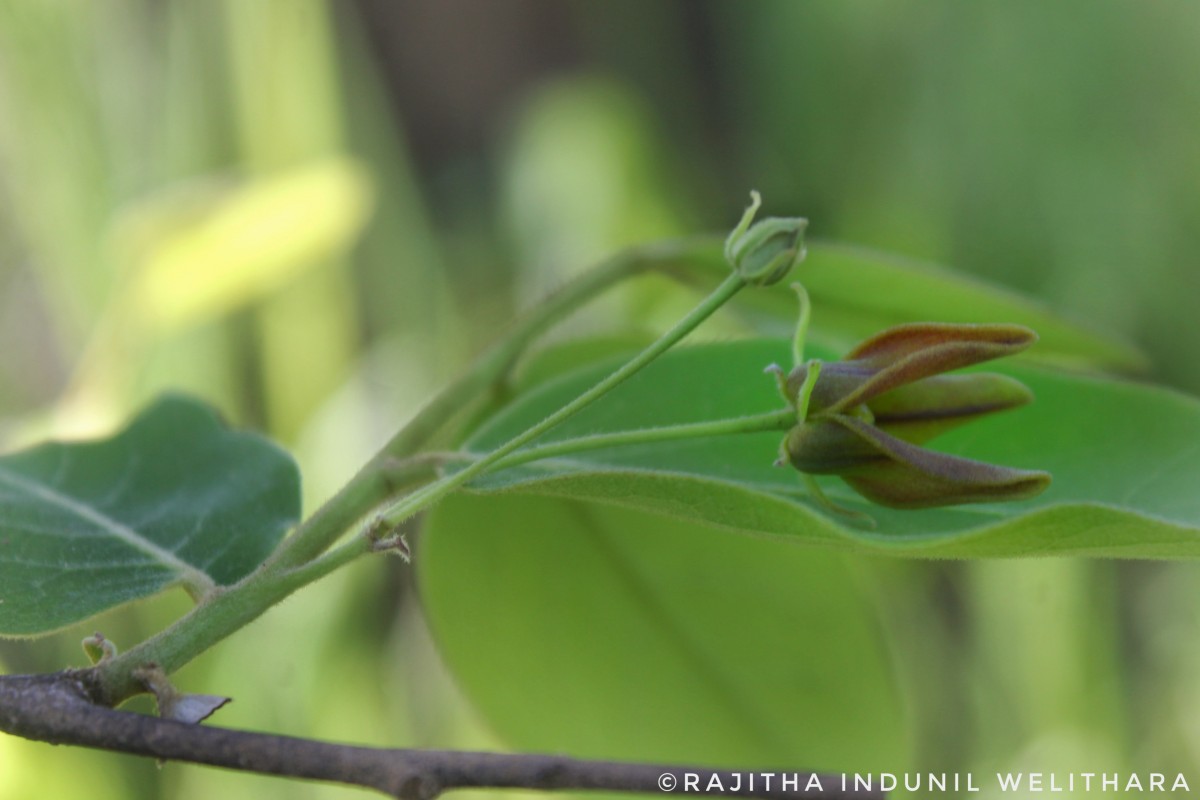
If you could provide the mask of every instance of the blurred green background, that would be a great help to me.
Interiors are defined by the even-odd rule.
[[[943,263],[1036,296],[1065,315],[1132,339],[1150,354],[1158,381],[1200,393],[1196,237],[1200,220],[1200,7],[1186,2],[1009,2],[510,0],[152,2],[148,0],[0,0],[0,441],[7,450],[46,436],[81,436],[111,429],[164,388],[188,389],[216,404],[237,424],[265,429],[298,456],[311,510],[524,306],[617,247],[658,237],[729,228],[756,187],[772,213],[808,215],[813,233]],[[905,699],[915,767],[937,770],[1087,766],[1185,771],[1200,784],[1200,582],[1189,565],[1044,560],[965,564],[861,562]],[[407,570],[370,561],[309,588],[179,673],[185,689],[236,695],[221,725],[394,746],[503,747],[455,689],[423,626]],[[0,797],[350,797],[356,792],[1,739]],[[186,609],[180,592],[35,642],[0,642],[0,669],[20,673],[80,664],[79,638],[98,628],[119,644],[137,641]],[[655,329],[684,298],[625,294],[575,325],[575,332]]]

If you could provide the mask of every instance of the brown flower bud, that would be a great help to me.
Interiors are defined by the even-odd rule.
[[[1037,340],[1035,332],[1017,325],[962,325],[923,323],[892,327],[858,345],[843,361],[820,364],[818,378],[808,387],[810,364],[799,364],[782,383],[792,404],[808,388],[804,417],[787,435],[782,448],[788,462],[806,474],[837,474],[860,494],[880,504],[903,509],[968,503],[1025,499],[1041,493],[1051,482],[1048,473],[1003,467],[932,451],[919,446],[937,435],[986,414],[1024,405],[1034,398],[1022,383],[1006,376],[984,372],[950,376],[941,373],[1022,351]]]

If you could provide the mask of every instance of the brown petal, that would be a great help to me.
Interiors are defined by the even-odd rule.
[[[977,502],[1007,501],[1032,498],[1049,487],[1052,478],[1048,473],[1004,467],[930,451],[899,439],[855,418],[839,415],[828,418],[871,444],[886,460],[858,467],[840,476],[855,490],[876,503],[897,508],[923,508]]]
[[[1023,383],[1010,377],[993,373],[973,373],[962,375],[936,375],[905,385],[874,398],[869,405],[877,427],[910,443],[921,444],[953,428],[988,414],[1022,406],[1032,402],[1034,396]]]
[[[971,340],[990,343],[1012,349],[1007,352],[1016,352],[1036,342],[1038,337],[1035,332],[1025,326],[1010,324],[907,323],[886,329],[862,342],[846,355],[845,360],[869,360],[884,364],[897,360],[918,351],[950,341]]]
[[[809,416],[823,412],[872,378],[877,370],[862,362],[846,362],[837,361],[822,363],[820,374],[811,396],[809,408]],[[802,364],[795,367],[787,377],[787,390],[790,397],[796,398],[808,374],[808,364]]]
[[[888,391],[930,376],[1000,357],[1014,354],[1037,342],[1036,333],[1022,326],[993,324],[985,325],[915,323],[890,328],[860,344],[846,358],[847,362],[863,364],[876,370],[875,374],[829,408],[835,413],[844,412]]]
[[[855,433],[822,416],[822,418],[793,426],[785,440],[784,447],[791,465],[801,472],[812,474],[839,474],[858,466],[881,461],[882,457],[875,446]]]

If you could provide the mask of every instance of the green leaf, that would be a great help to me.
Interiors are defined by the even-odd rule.
[[[458,495],[436,507],[423,529],[415,561],[422,601],[439,648],[469,697],[497,732],[519,749],[567,753],[586,757],[770,767],[776,769],[902,770],[907,762],[906,721],[873,604],[859,591],[856,571],[846,557],[759,538],[734,537],[705,525],[564,499]]]
[[[128,428],[108,440],[83,443],[50,443],[0,458],[0,635],[41,634],[89,617],[111,607],[181,584],[194,591],[235,582],[260,564],[300,516],[299,473],[290,456],[260,436],[225,429],[211,409],[196,401],[176,396],[163,398],[142,412]]]
[[[1034,500],[909,511],[872,506],[835,478],[820,479],[838,503],[870,513],[879,525],[871,532],[825,514],[810,502],[795,471],[772,468],[781,434],[749,434],[596,450],[508,469],[477,480],[471,487],[593,500],[707,523],[734,531],[785,536],[838,548],[918,557],[994,557],[1064,553],[1103,556],[1171,558],[1200,555],[1200,402],[1164,389],[1109,379],[990,364],[1027,384],[1037,398],[1031,406],[978,420],[934,440],[933,449],[997,464],[1050,471],[1054,480],[1049,490]],[[760,373],[764,365],[790,357],[782,342],[751,341],[675,350],[544,438],[540,443],[599,433],[726,418],[772,411],[782,406],[771,380]],[[484,453],[578,394],[613,368],[610,364],[581,369],[524,394],[466,440],[465,450]]]
[[[828,242],[810,243],[807,258],[789,277],[803,283],[813,303],[812,334],[822,342],[843,350],[881,329],[905,322],[932,321],[955,323],[1008,323],[1025,325],[1039,332],[1040,341],[1026,356],[1047,364],[1096,367],[1123,372],[1145,372],[1148,360],[1135,347],[1113,336],[1066,320],[1040,304],[1014,292],[950,270],[866,248]],[[783,284],[771,290],[744,293],[739,302],[760,308],[786,326],[770,332],[788,336],[796,315],[796,296]]]

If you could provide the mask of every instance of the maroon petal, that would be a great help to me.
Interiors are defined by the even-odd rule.
[[[930,323],[916,323],[893,327],[861,343],[846,358],[847,363],[864,365],[876,373],[828,408],[833,413],[844,412],[892,389],[938,374],[985,361],[1017,353],[1036,342],[1037,336],[1033,331],[1018,325],[961,325]]]
[[[839,403],[842,398],[855,391],[874,376],[875,369],[862,362],[847,362],[835,361],[822,363],[820,375],[812,393],[809,408],[809,416],[819,414]],[[787,389],[789,397],[796,398],[808,374],[808,364],[801,364],[794,368],[787,377]]]
[[[1012,324],[909,323],[891,327],[863,341],[845,356],[845,360],[868,360],[882,366],[921,350],[954,341],[971,340],[990,343],[1007,348],[1006,352],[1016,352],[1036,342],[1038,337],[1035,332],[1023,326]]]
[[[829,418],[823,417],[794,426],[789,432],[785,440],[784,447],[791,465],[801,472],[812,474],[841,474],[856,467],[881,461],[882,457],[872,442],[866,441],[855,432],[837,424]]]
[[[898,508],[922,508],[978,502],[1007,501],[1032,498],[1049,487],[1051,477],[1048,473],[1004,467],[930,451],[896,438],[861,420],[842,415],[828,418],[872,445],[886,460],[861,466],[839,475],[853,488],[867,498],[882,505]]]

